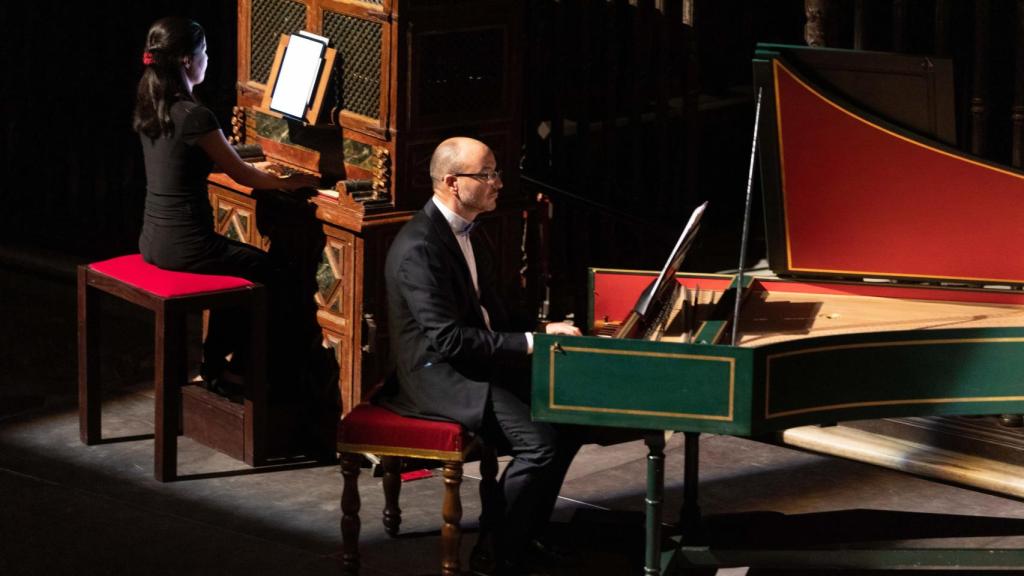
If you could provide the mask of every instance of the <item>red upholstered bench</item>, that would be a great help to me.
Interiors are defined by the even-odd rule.
[[[358,478],[364,453],[379,455],[384,470],[383,485],[385,496],[383,522],[388,535],[397,536],[401,521],[401,511],[398,504],[401,485],[400,469],[403,457],[437,460],[442,461],[445,492],[442,507],[443,526],[441,532],[442,573],[446,576],[460,574],[461,508],[460,490],[463,463],[470,451],[478,445],[477,440],[466,433],[458,423],[401,416],[383,407],[365,403],[356,406],[339,424],[337,448],[341,455],[341,467],[344,483],[341,501],[342,514],[343,569],[346,574],[359,574],[358,540],[360,532]],[[480,495],[484,502],[490,501],[490,491],[496,490],[497,461],[494,449],[479,444],[481,451],[481,476]]]
[[[176,478],[177,439],[181,410],[181,388],[187,381],[186,318],[188,313],[220,307],[244,306],[250,309],[253,327],[265,326],[266,296],[264,287],[242,278],[169,271],[145,263],[140,254],[132,254],[78,267],[78,334],[80,439],[86,444],[97,444],[101,439],[98,333],[101,323],[97,305],[100,291],[144,307],[155,314],[155,429],[154,433],[155,451],[154,476],[162,482]],[[265,366],[266,333],[264,329],[251,329],[250,361],[246,371],[245,420],[246,434],[245,461],[251,465],[262,461],[262,425],[266,403]]]

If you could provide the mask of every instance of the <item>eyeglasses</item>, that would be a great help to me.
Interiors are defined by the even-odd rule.
[[[452,176],[461,177],[468,177],[482,179],[491,184],[495,183],[502,178],[502,170],[491,170],[493,171],[488,171],[476,173],[458,173],[452,174]]]

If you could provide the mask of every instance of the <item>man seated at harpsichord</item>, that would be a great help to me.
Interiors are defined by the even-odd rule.
[[[580,445],[563,429],[530,419],[528,362],[532,349],[532,334],[525,330],[517,330],[497,291],[494,263],[485,243],[473,230],[478,216],[495,209],[503,181],[493,153],[486,144],[468,137],[446,139],[436,148],[429,166],[434,195],[400,231],[389,250],[385,269],[387,289],[390,338],[397,376],[381,402],[403,414],[453,420],[499,449],[509,450],[513,457],[499,481],[498,502],[485,502],[481,520],[481,544],[493,536],[494,550],[487,550],[478,542],[471,564],[476,573],[516,574],[532,568],[545,557],[545,546],[538,540],[549,519],[566,472]],[[546,333],[580,335],[579,329],[567,323],[546,324]]]

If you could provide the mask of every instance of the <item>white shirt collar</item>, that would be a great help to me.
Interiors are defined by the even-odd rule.
[[[439,199],[437,195],[433,195],[431,199],[441,212],[453,231],[456,235],[460,234],[468,226],[472,224],[472,221],[465,219],[451,210]]]

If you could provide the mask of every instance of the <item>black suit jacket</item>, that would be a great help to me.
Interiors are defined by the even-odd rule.
[[[429,201],[399,232],[389,250],[385,268],[388,304],[388,321],[392,358],[396,368],[397,389],[387,393],[385,403],[401,413],[452,419],[472,430],[480,428],[490,387],[502,366],[527,358],[528,347],[525,332],[500,332],[508,326],[508,316],[497,291],[494,265],[486,246],[476,234],[472,237],[480,294],[478,298],[464,257],[449,224],[433,201]],[[488,330],[480,310],[481,302],[486,308],[493,331]]]

